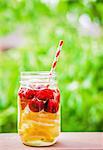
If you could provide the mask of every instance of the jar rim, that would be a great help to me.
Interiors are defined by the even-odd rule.
[[[33,74],[38,73],[45,74],[49,74],[51,72],[49,71],[21,71],[21,74],[31,74],[29,73]],[[54,72],[53,70],[53,74],[56,74],[55,70]]]
[[[30,80],[35,78],[36,79],[49,79],[50,78],[49,73],[50,75],[50,71],[24,71],[26,72],[21,72],[20,78],[22,79],[20,80],[28,80],[29,79]],[[51,79],[55,79],[56,77],[56,73],[54,70],[51,77]]]
[[[39,82],[37,83],[41,82],[40,83],[46,82],[45,83],[53,82],[54,84],[56,77],[56,73],[54,70],[51,77],[49,76],[50,72],[51,71],[23,71],[25,72],[21,72],[20,79],[20,83],[23,84],[33,83],[37,82],[35,83]]]
[[[49,76],[50,72],[51,71],[23,71],[19,74],[22,76],[40,76],[38,75],[43,76]],[[52,77],[56,77],[56,72],[54,70],[52,73]]]

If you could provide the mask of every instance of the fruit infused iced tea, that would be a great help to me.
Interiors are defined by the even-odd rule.
[[[60,131],[60,113],[59,115],[60,109],[60,94],[59,90],[57,86],[56,79],[56,73],[54,72],[53,71],[52,76],[53,77],[49,78],[49,72],[25,72],[21,73],[21,79],[20,83],[21,83],[18,93],[18,104],[19,102],[18,109],[18,114],[19,112],[18,119],[18,131],[22,141],[24,144],[32,146],[46,146],[54,144],[56,141]]]

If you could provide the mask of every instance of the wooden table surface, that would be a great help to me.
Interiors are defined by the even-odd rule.
[[[85,149],[85,150],[87,149],[91,150],[90,149],[100,150],[98,149],[103,149],[103,132],[62,132],[59,137],[58,140],[58,142],[52,146],[46,147],[32,147],[26,146],[22,144],[18,135],[18,134],[15,133],[11,134],[13,133],[4,134],[0,134],[0,150],[38,150],[36,149],[41,150],[78,150],[76,149],[80,150]]]

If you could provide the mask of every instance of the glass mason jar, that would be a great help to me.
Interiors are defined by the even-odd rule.
[[[57,86],[56,79],[56,74],[55,72],[53,73],[51,79],[49,76],[49,72],[43,71],[45,72],[22,72],[21,74],[20,87],[18,93],[18,132],[20,136],[23,143],[27,145],[34,146],[48,146],[54,144],[56,141],[60,131],[60,110],[59,106],[60,100],[60,94],[59,90]]]

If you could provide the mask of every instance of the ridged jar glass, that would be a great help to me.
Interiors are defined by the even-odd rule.
[[[60,94],[56,81],[56,73],[54,72],[50,79],[49,72],[43,71],[45,72],[23,72],[21,73],[20,86],[18,93],[18,132],[20,136],[23,143],[30,146],[47,146],[51,145],[55,143],[60,132]]]

